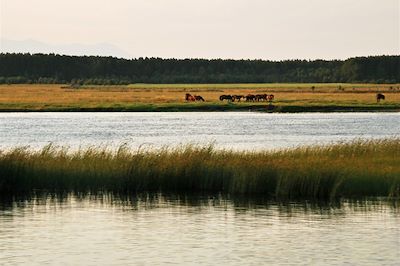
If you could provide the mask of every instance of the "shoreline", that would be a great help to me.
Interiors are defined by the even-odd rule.
[[[322,113],[341,112],[351,113],[352,112],[400,112],[400,105],[384,106],[342,106],[338,105],[330,106],[307,106],[285,105],[286,106],[274,105],[271,107],[267,105],[222,105],[208,104],[195,106],[191,105],[185,106],[178,106],[174,104],[168,105],[154,105],[150,104],[148,105],[117,107],[50,107],[38,109],[36,108],[0,108],[0,113],[8,113],[41,112],[254,112],[277,113],[313,113],[318,112]]]

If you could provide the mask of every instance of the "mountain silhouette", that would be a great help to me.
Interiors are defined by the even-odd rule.
[[[111,56],[121,58],[132,58],[132,55],[116,46],[112,44],[104,42],[100,43],[90,44],[73,43],[67,44],[51,44],[31,39],[21,40],[13,40],[1,38],[0,41],[0,53],[43,53],[47,54],[50,53],[68,55],[72,55],[81,56],[85,55],[90,56],[90,55],[99,56]]]

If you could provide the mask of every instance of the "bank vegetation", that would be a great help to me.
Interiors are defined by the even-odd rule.
[[[157,150],[133,150],[123,145],[117,150],[95,147],[72,151],[65,148],[49,145],[40,150],[33,150],[23,147],[0,151],[0,194],[30,193],[36,190],[62,192],[107,192],[123,194],[149,192],[218,193],[248,195],[261,195],[278,199],[290,199],[307,198],[321,200],[326,200],[344,197],[362,197],[371,196],[400,197],[400,138],[379,140],[357,140],[350,143],[303,147],[273,151],[237,151],[219,150],[210,146],[202,147],[189,145],[177,148],[161,148]]]

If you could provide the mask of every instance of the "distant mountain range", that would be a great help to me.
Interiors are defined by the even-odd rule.
[[[50,53],[67,55],[84,56],[84,55],[91,56],[110,56],[122,58],[132,58],[132,55],[116,46],[112,44],[103,42],[104,43],[88,44],[75,43],[67,44],[50,44],[31,39],[21,40],[12,40],[1,38],[0,41],[0,53],[41,53],[48,54]]]

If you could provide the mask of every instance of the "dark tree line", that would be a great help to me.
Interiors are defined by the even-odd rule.
[[[312,61],[302,60],[289,60],[276,62],[260,60],[182,59],[141,58],[128,60],[110,57],[88,56],[70,56],[50,54],[17,54],[1,53],[0,58],[0,83],[66,83],[107,85],[114,84],[145,83],[273,83],[277,82],[316,83],[358,82],[367,83],[400,83],[400,56],[376,56],[351,58],[346,60],[316,60]]]

